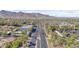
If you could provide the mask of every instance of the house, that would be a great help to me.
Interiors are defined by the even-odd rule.
[[[33,25],[26,25],[28,26],[24,26],[20,27],[20,30],[29,30],[27,29],[32,28]]]
[[[17,34],[21,34],[23,32],[21,31],[17,31],[13,33]]]
[[[66,26],[75,27],[75,25],[67,22],[63,22],[59,24],[60,29],[62,26]]]
[[[79,42],[79,37],[75,40]]]

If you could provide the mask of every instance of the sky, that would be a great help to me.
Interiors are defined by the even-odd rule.
[[[41,10],[39,9],[44,10],[77,10],[75,9],[79,10],[79,0],[0,0],[0,9],[13,10]]]
[[[31,10],[31,11],[25,11],[25,12],[39,12],[39,13],[43,13],[44,14],[54,15],[55,16],[61,17],[62,16],[62,17],[68,17],[69,16],[69,17],[73,17],[74,16],[74,17],[79,17],[79,11],[76,11],[76,10],[79,10],[79,0],[0,0],[0,10],[9,10],[10,11],[20,10],[21,12],[22,10]],[[50,11],[43,11],[43,10],[50,10]],[[68,10],[68,11],[62,11],[62,10]],[[42,10],[42,11],[38,11],[38,10]],[[52,10],[56,10],[56,11],[52,11]],[[75,11],[71,11],[71,10],[75,10]],[[35,10],[35,11],[32,11]],[[57,11],[57,10],[59,10]],[[37,11],[36,10],[37,10]],[[70,11],[69,10],[70,10]]]
[[[61,17],[79,17],[79,10],[13,10],[13,12],[17,12],[21,11],[27,13],[39,13],[48,15],[52,16]]]

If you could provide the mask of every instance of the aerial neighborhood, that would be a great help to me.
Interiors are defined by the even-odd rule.
[[[39,13],[30,13],[18,12],[14,12],[2,10],[1,12],[0,10],[0,48],[79,48],[79,19],[77,16],[76,18],[72,17],[68,18],[69,17],[56,17],[43,14]]]

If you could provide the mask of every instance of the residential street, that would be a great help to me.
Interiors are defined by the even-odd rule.
[[[47,47],[47,42],[45,37],[45,33],[43,29],[39,26],[38,26],[35,33],[32,34],[32,37],[30,41],[31,42],[34,44],[35,44],[35,45],[31,45],[30,48],[35,48],[36,45],[36,49],[37,48],[47,48],[48,46]],[[38,39],[36,38],[39,37]],[[36,44],[36,42],[37,42],[37,43]]]

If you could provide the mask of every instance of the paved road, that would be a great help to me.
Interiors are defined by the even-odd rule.
[[[39,26],[38,28],[37,26],[36,32],[32,34],[32,36],[30,42],[35,43],[38,49],[39,48],[47,48],[48,46],[47,47],[47,42],[45,37],[45,33],[43,29]],[[36,47],[32,45],[31,47],[30,45],[30,48],[34,48]],[[41,38],[37,39],[38,35],[40,37]],[[37,44],[36,42],[37,40]]]
[[[35,45],[32,45],[28,47],[31,48],[35,48],[36,45],[37,35],[37,28],[34,34],[33,32],[30,40],[30,42],[31,42],[35,44]]]
[[[31,42],[35,44],[36,44],[36,37],[35,33],[31,34],[33,35],[30,41]],[[35,48],[35,45],[31,45],[31,46],[28,47],[30,48]]]
[[[48,46],[47,47],[47,42],[45,37],[45,33],[43,29],[40,27],[39,26],[39,30],[41,41],[40,42],[41,48],[47,48]]]
[[[41,40],[37,39],[37,48],[41,48],[40,41]]]

